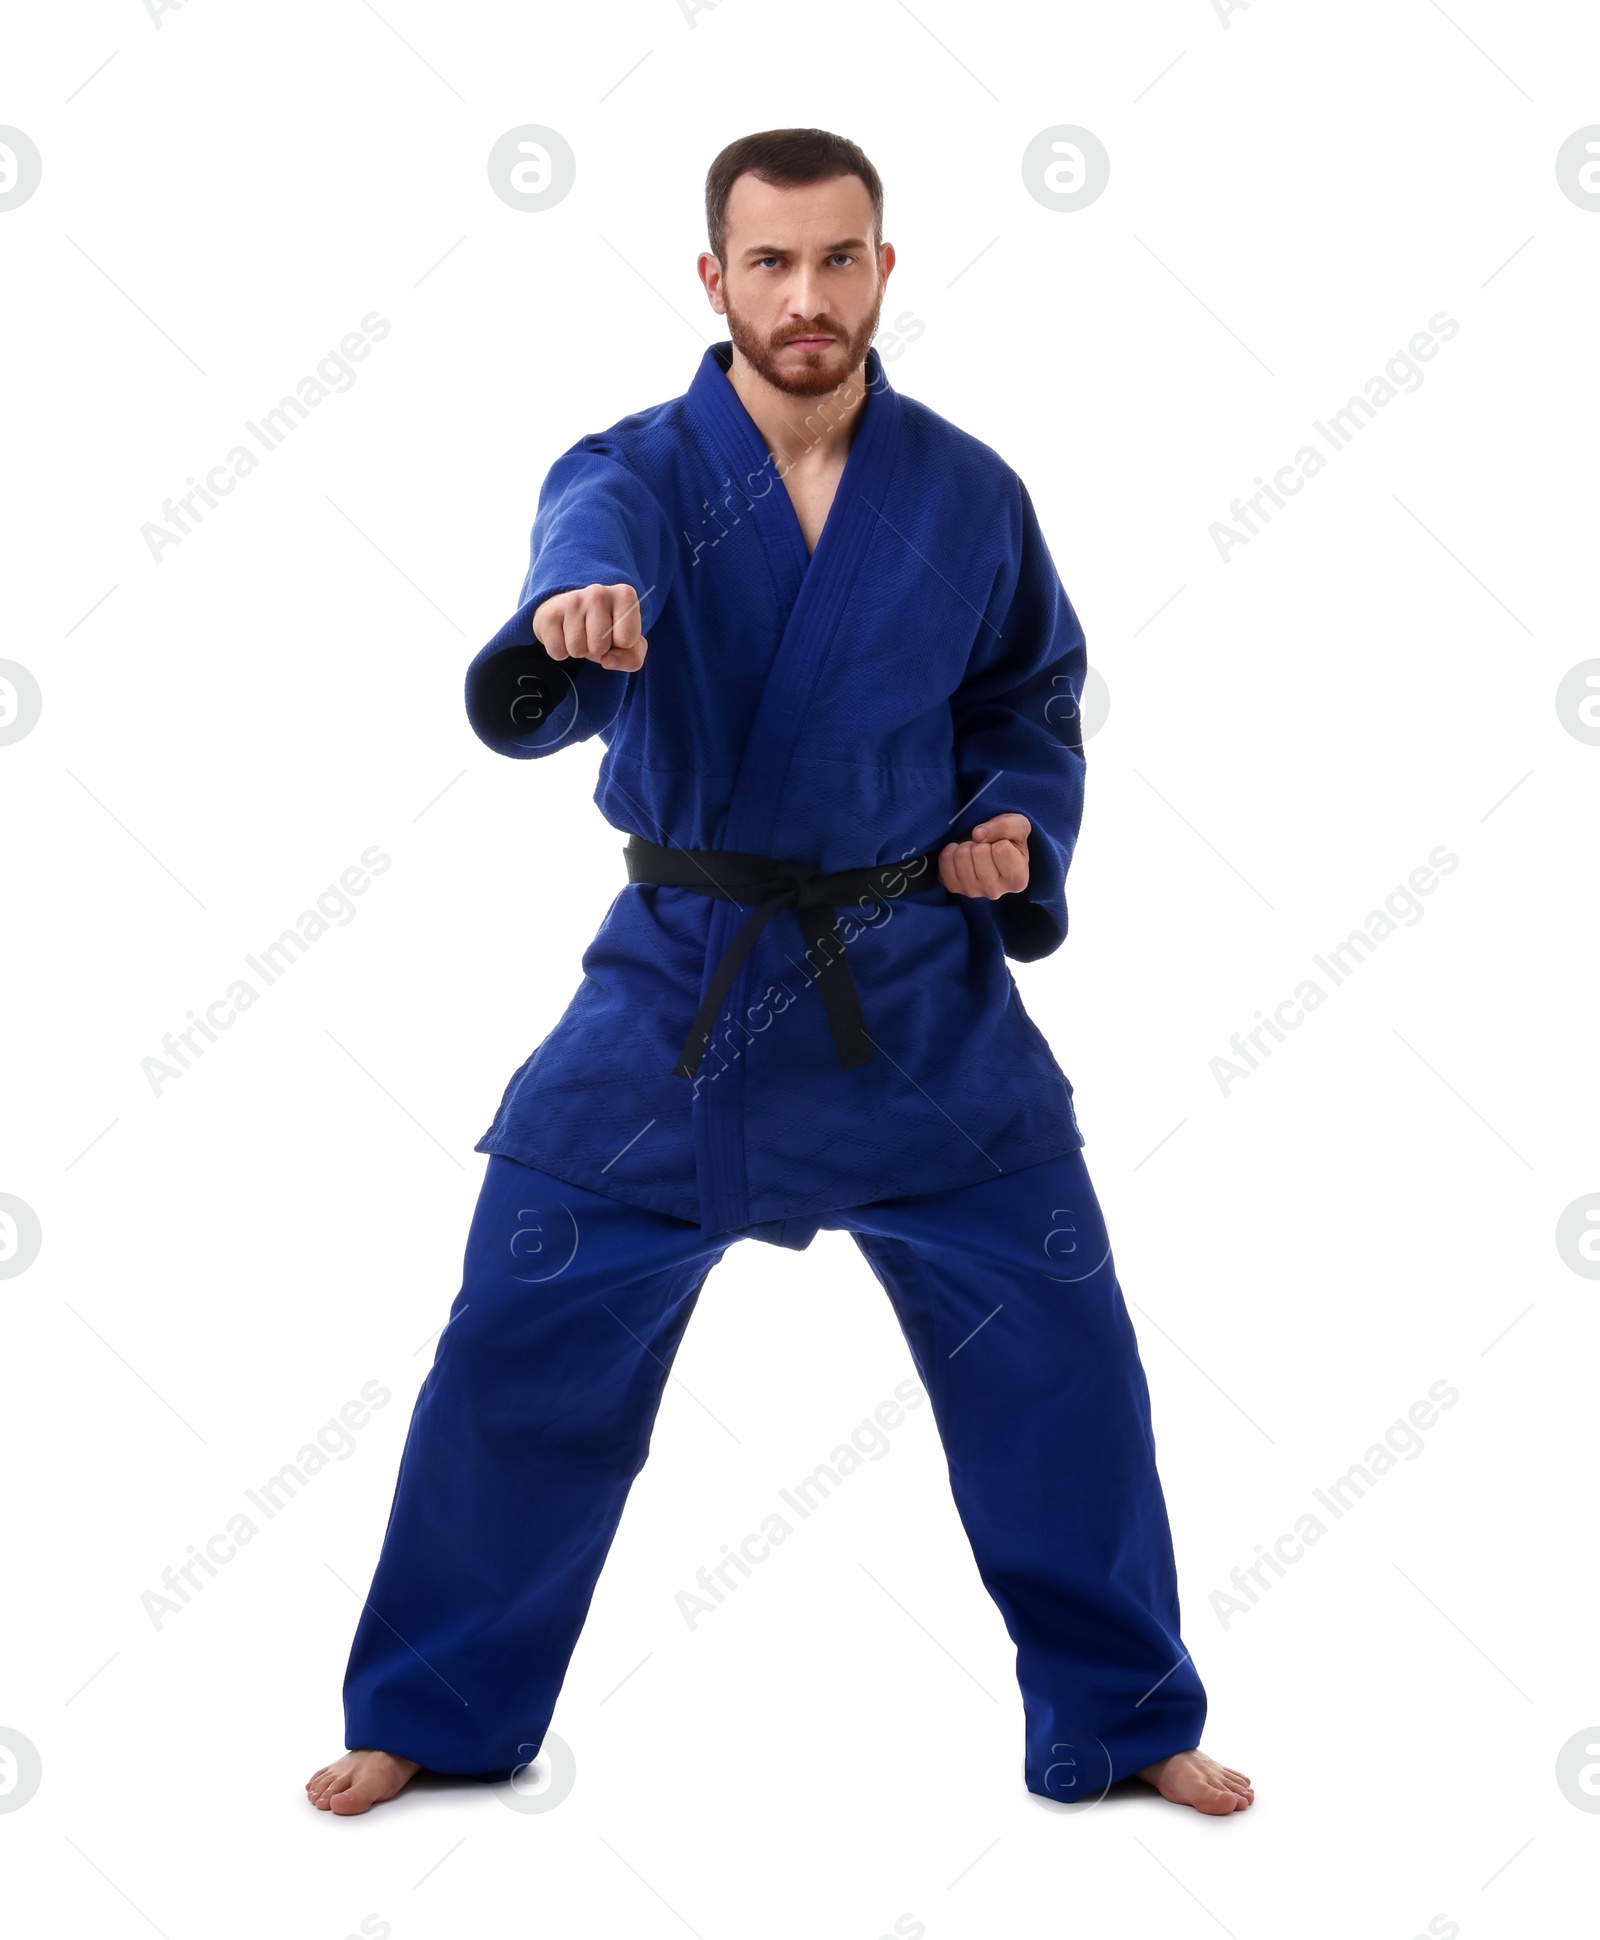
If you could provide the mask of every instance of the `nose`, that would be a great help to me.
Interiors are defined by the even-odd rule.
[[[807,265],[797,269],[789,290],[789,306],[793,317],[797,320],[809,322],[820,322],[824,317],[826,306],[819,279],[814,269]]]

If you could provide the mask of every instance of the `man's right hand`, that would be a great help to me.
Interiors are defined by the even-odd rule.
[[[640,598],[631,585],[593,585],[553,595],[537,606],[531,623],[535,637],[553,659],[580,658],[591,660],[609,669],[632,672],[640,668],[648,647],[640,626]]]

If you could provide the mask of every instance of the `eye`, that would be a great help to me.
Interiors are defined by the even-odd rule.
[[[830,259],[833,263],[849,266],[856,260],[850,252],[835,252]]]

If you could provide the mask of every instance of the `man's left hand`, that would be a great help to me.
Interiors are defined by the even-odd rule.
[[[947,844],[939,854],[940,883],[951,893],[994,899],[1026,889],[1029,878],[1028,838],[1032,824],[1022,814],[1008,811],[974,827],[970,840]]]

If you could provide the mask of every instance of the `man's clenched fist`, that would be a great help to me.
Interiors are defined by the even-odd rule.
[[[940,883],[951,893],[994,899],[1026,888],[1030,876],[1027,841],[1032,825],[1021,813],[1005,812],[973,828],[971,840],[946,845],[939,854]]]
[[[640,626],[640,597],[630,585],[593,585],[553,595],[536,607],[531,624],[535,637],[553,659],[584,658],[610,669],[631,672],[640,668],[648,647]]]

